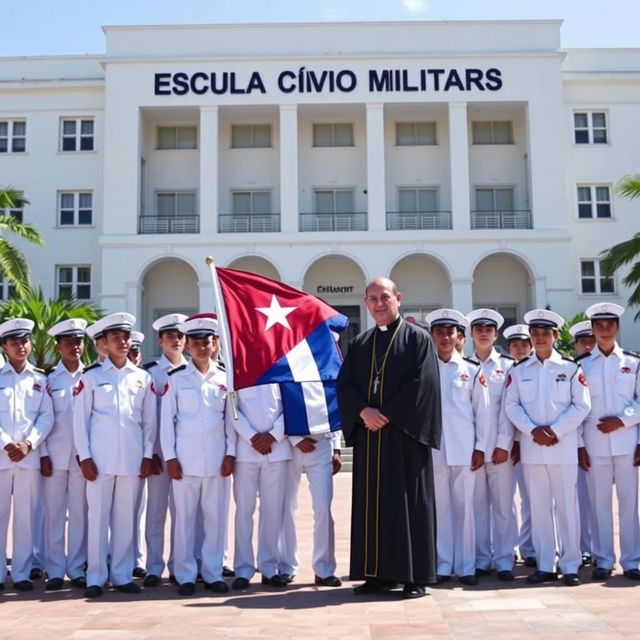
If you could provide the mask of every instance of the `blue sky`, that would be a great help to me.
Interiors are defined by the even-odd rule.
[[[384,20],[563,19],[562,42],[564,47],[640,47],[640,12],[638,0],[608,0],[604,2],[589,0],[537,0],[530,2],[519,0],[332,0],[327,2],[300,0],[120,0],[0,0],[2,20],[2,35],[0,39],[0,56],[56,54],[100,53],[105,50],[101,25],[267,22],[367,21]]]

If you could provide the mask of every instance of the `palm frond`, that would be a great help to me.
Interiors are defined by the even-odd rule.
[[[0,209],[7,208],[16,208],[22,205],[30,203],[24,197],[23,192],[10,186],[0,189]]]
[[[615,245],[607,250],[600,253],[601,259],[600,265],[603,275],[609,277],[620,268],[631,262],[640,256],[640,233],[636,233],[631,239]]]
[[[633,199],[640,196],[640,174],[630,174],[632,175],[627,175],[620,179],[615,188],[616,195],[630,199]]]
[[[0,215],[0,234],[7,232],[13,233],[18,236],[34,244],[40,245],[44,245],[44,239],[36,228],[32,223],[21,223],[12,216]]]
[[[582,312],[572,317],[567,319],[560,329],[558,338],[556,342],[556,348],[559,352],[568,357],[575,357],[574,344],[574,339],[570,332],[570,327],[577,323],[587,319],[587,315]]]
[[[22,252],[10,243],[4,238],[0,236],[0,271],[9,282],[13,284],[19,296],[25,296],[29,290],[29,271],[27,262]]]

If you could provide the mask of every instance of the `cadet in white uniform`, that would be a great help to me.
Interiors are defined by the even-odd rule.
[[[7,362],[0,371],[0,445],[3,449],[0,460],[0,591],[4,586],[7,570],[6,554],[8,525],[13,495],[13,529],[12,580],[17,591],[33,591],[33,583],[29,580],[34,539],[34,524],[37,502],[41,492],[39,449],[53,426],[53,409],[44,374],[32,366],[28,360],[32,347],[31,338],[34,322],[28,319],[16,318],[0,324],[0,342],[7,357]]]
[[[94,364],[85,370],[77,388],[74,406],[74,441],[84,476],[87,482],[88,524],[88,560],[86,597],[100,597],[108,578],[117,590],[127,593],[138,593],[141,587],[131,581],[134,564],[134,537],[136,506],[141,476],[146,477],[151,473],[153,448],[157,431],[155,395],[151,389],[151,379],[148,373],[133,364],[127,357],[130,346],[130,334],[136,318],[129,313],[114,313],[102,319],[101,326],[109,357],[101,364]],[[106,562],[110,552],[110,565]]]
[[[433,341],[437,349],[440,374],[443,426],[441,450],[433,450],[434,475],[437,519],[437,583],[446,582],[454,572],[458,575],[461,583],[467,585],[475,585],[478,581],[475,572],[475,556],[474,488],[476,472],[483,466],[488,431],[491,419],[488,389],[478,363],[462,357],[455,347],[459,325],[465,317],[454,309],[439,309],[427,315]]]
[[[488,575],[494,567],[500,580],[513,581],[513,554],[515,526],[513,508],[513,469],[510,459],[512,439],[509,435],[499,430],[499,424],[504,386],[509,371],[514,362],[511,356],[500,354],[494,347],[500,329],[504,322],[503,316],[496,311],[489,309],[479,309],[467,314],[474,346],[474,359],[480,362],[481,369],[489,390],[491,409],[491,421],[487,432],[485,464],[475,473],[475,493],[474,497],[476,536],[476,570],[479,575]]]
[[[73,586],[85,588],[85,566],[87,559],[87,517],[86,484],[79,465],[73,440],[73,405],[74,393],[83,370],[81,359],[84,349],[84,339],[87,322],[80,318],[72,318],[58,323],[49,329],[48,334],[55,338],[57,350],[61,357],[60,362],[48,375],[48,385],[52,397],[55,418],[54,425],[45,442],[46,451],[41,452],[41,469],[44,477],[43,488],[45,511],[45,567],[48,577],[46,588],[50,590],[62,589],[65,574],[70,578]]]
[[[581,465],[586,471],[593,512],[593,554],[595,565],[592,576],[598,580],[605,580],[610,576],[615,563],[612,494],[615,484],[618,503],[620,546],[620,561],[625,577],[640,581],[640,528],[638,514],[638,487],[637,448],[640,418],[640,357],[634,353],[622,350],[616,340],[619,327],[619,318],[625,310],[622,306],[611,303],[598,303],[589,307],[586,313],[590,320],[597,344],[593,350],[579,358],[589,384],[592,408],[584,424],[584,442],[587,450],[581,450]]]
[[[529,325],[534,354],[511,368],[504,398],[506,415],[521,433],[521,457],[525,479],[530,498],[533,541],[537,557],[537,571],[526,578],[529,583],[539,583],[556,579],[556,534],[554,524],[554,514],[558,532],[560,557],[557,562],[566,586],[576,586],[580,584],[578,573],[581,563],[579,543],[579,515],[577,507],[577,451],[580,438],[579,429],[590,408],[589,393],[586,380],[579,364],[572,360],[561,356],[552,346],[564,321],[558,314],[546,309],[535,309],[525,314],[525,322]]]
[[[171,490],[171,481],[164,467],[160,441],[160,430],[158,430],[153,455],[153,473],[146,479],[147,491],[145,529],[146,551],[146,575],[143,586],[150,587],[159,586],[165,565],[164,558],[165,526],[168,509],[171,514],[171,535],[169,557],[168,561],[170,574],[173,574],[173,534],[175,523],[175,507]],[[157,343],[163,352],[160,358],[142,366],[152,377],[152,387],[156,396],[158,425],[160,425],[161,407],[162,398],[168,389],[168,375],[170,371],[187,363],[183,355],[185,340],[184,334],[176,327],[187,320],[187,315],[174,313],[159,317],[152,326],[158,333]]]
[[[217,336],[217,322],[209,318],[197,318],[178,324],[178,330],[186,336],[186,347],[191,357],[191,363],[170,371],[167,392],[162,396],[161,417],[161,446],[172,485],[176,514],[174,549],[174,569],[181,596],[194,594],[198,568],[195,551],[195,524],[197,511],[201,508],[204,527],[202,550],[201,572],[206,588],[216,593],[226,593],[229,589],[222,577],[225,535],[228,521],[225,494],[234,465],[236,435],[234,431],[225,427],[224,413],[227,394],[226,375],[214,361],[219,347]]]
[[[279,573],[289,581],[293,580],[299,564],[295,520],[300,482],[304,470],[308,481],[312,502],[314,524],[313,529],[313,555],[312,564],[315,575],[315,584],[324,586],[339,587],[343,583],[335,574],[336,568],[334,526],[334,521],[331,512],[331,505],[333,494],[333,474],[337,473],[341,467],[341,431],[316,435],[304,436],[288,436],[292,447],[292,458],[287,464],[287,470],[283,519],[279,545],[280,550]],[[313,408],[308,406],[308,416],[313,414]],[[326,420],[326,414],[321,419]]]
[[[236,577],[232,585],[235,590],[246,590],[255,571],[256,565],[252,542],[253,530],[253,519],[257,497],[260,497],[257,565],[262,577],[263,584],[284,588],[288,583],[288,578],[278,574],[278,541],[283,516],[287,463],[292,457],[290,442],[284,432],[284,421],[280,391],[277,384],[270,384],[238,390],[238,420],[234,419],[231,410],[226,413],[227,429],[235,429],[238,435],[236,463],[233,486],[234,499],[236,504],[234,566]]]

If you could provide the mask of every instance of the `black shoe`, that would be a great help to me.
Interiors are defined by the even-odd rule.
[[[222,570],[222,576],[225,577],[235,577],[235,571],[229,567],[225,565]]]
[[[94,598],[99,597],[103,594],[103,590],[101,586],[97,585],[89,585],[85,590],[85,598]]]
[[[248,589],[250,584],[249,579],[240,577],[236,577],[231,585],[233,590],[238,590],[242,591]]]
[[[178,588],[178,594],[182,596],[192,596],[195,592],[195,584],[191,582],[181,584]]]
[[[584,566],[591,565],[593,561],[592,558],[591,554],[587,553],[583,553],[582,556],[582,561],[581,566]]]
[[[14,583],[14,587],[17,591],[26,592],[33,591],[34,587],[32,580],[23,580]]]
[[[79,588],[86,588],[86,579],[84,576],[80,576],[70,580],[70,584],[74,587]]]
[[[474,575],[464,575],[459,578],[460,583],[466,586],[476,586],[479,582],[478,578]]]
[[[640,569],[634,568],[635,569],[625,570],[623,573],[624,576],[629,579],[637,581],[640,580]]]
[[[143,582],[144,587],[156,587],[161,584],[161,580],[160,576],[153,574],[147,574]]]
[[[592,570],[592,579],[597,580],[607,580],[612,574],[612,570],[598,567],[597,567]]]
[[[141,587],[137,584],[132,582],[119,585],[113,585],[114,589],[120,592],[130,594],[137,594],[142,591]]]
[[[551,582],[557,580],[557,574],[553,572],[547,572],[538,570],[526,578],[526,582],[530,584],[537,584],[547,582]]]
[[[205,589],[219,594],[226,593],[230,592],[229,586],[223,581],[215,581],[211,583],[204,582],[204,587]]]
[[[145,578],[147,574],[145,569],[141,567],[135,567],[132,573],[133,578]]]
[[[563,584],[566,586],[578,586],[582,583],[577,573],[569,573],[563,575]]]
[[[201,574],[199,573],[198,572],[196,579],[196,583],[204,583],[204,580]]]
[[[296,574],[283,573],[278,574],[284,579],[285,579],[287,584],[289,584],[294,581],[295,575]]]
[[[402,595],[403,599],[415,599],[423,597],[427,595],[425,587],[421,585],[409,583],[404,586]]]
[[[42,569],[38,568],[32,568],[29,575],[29,580],[37,580],[42,578],[43,574]]]
[[[379,593],[385,591],[385,588],[381,580],[376,579],[368,579],[362,584],[353,588],[354,595],[366,595],[375,593]]]
[[[278,574],[275,574],[269,578],[262,576],[261,582],[263,585],[272,586],[280,588],[286,587],[288,583],[286,579],[282,576]]]
[[[52,578],[47,580],[45,584],[45,590],[58,590],[62,589],[64,582],[62,578]]]
[[[492,569],[485,569],[477,568],[475,571],[475,575],[478,577],[483,577],[492,575],[493,571]]]
[[[331,587],[338,587],[342,586],[342,582],[339,578],[334,575],[331,575],[323,578],[316,575],[314,581],[316,585]]]
[[[508,570],[502,570],[497,572],[497,578],[502,581],[509,582],[514,580],[514,575],[512,571]]]
[[[530,568],[537,568],[537,561],[535,557],[533,557],[529,556],[524,559],[524,566]]]
[[[442,584],[447,582],[451,580],[451,575],[437,575],[436,578],[436,584]]]
[[[169,576],[169,580],[170,584],[177,585],[178,583],[176,578],[175,575],[171,574]]]
[[[4,583],[0,583],[0,591],[3,591],[4,589]]]

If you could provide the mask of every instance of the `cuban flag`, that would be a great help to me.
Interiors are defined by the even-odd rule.
[[[210,262],[213,278],[214,292],[222,345],[226,359],[227,382],[229,391],[264,384],[279,383],[282,394],[286,433],[293,435],[317,434],[340,429],[336,392],[336,380],[343,359],[335,338],[347,325],[348,319],[319,298],[284,284],[252,273],[226,268],[216,267]]]

